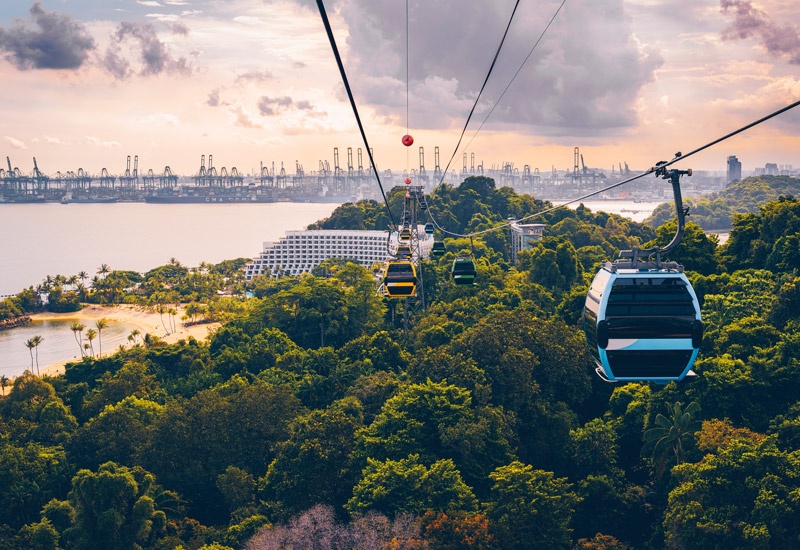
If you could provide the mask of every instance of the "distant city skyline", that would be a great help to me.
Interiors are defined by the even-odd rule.
[[[795,0],[555,0],[520,5],[496,65],[459,149],[453,154],[474,99],[484,79],[514,6],[514,1],[409,0],[409,38],[405,36],[405,3],[385,0],[329,0],[326,7],[378,169],[413,170],[419,168],[419,146],[424,147],[426,170],[434,170],[434,148],[439,146],[441,168],[461,172],[464,152],[486,168],[508,162],[544,172],[573,170],[573,147],[580,147],[586,166],[606,171],[626,162],[632,170],[643,170],[682,151],[686,153],[800,99],[800,8]],[[0,167],[6,169],[6,156],[25,173],[33,171],[33,156],[44,173],[75,171],[123,173],[128,155],[139,158],[139,173],[161,173],[168,164],[176,175],[196,174],[202,155],[213,155],[214,166],[236,167],[244,175],[283,162],[286,173],[294,173],[298,161],[307,173],[318,171],[320,161],[332,163],[334,146],[346,170],[346,148],[362,149],[365,170],[369,162],[315,3],[306,0],[49,0],[5,0],[0,5]],[[800,111],[799,107],[688,159],[681,166],[724,173],[728,156],[737,155],[745,174],[770,164],[800,166]],[[416,139],[407,149],[400,140],[408,132]],[[552,17],[552,25],[533,48]]]

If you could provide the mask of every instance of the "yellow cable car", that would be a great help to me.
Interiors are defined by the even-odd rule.
[[[413,253],[411,246],[407,245],[408,244],[402,245],[402,244],[397,247],[395,255],[397,259],[410,259]]]
[[[383,277],[384,289],[388,297],[411,297],[416,296],[417,280],[416,268],[413,262],[406,260],[393,260],[388,263]]]
[[[410,228],[406,226],[405,226],[400,229],[398,239],[399,237],[399,241],[410,241],[412,237],[412,234]]]

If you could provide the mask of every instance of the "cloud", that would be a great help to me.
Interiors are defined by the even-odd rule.
[[[559,0],[526,4],[518,10],[474,119],[476,125],[485,118],[513,77],[513,82],[487,121],[494,126],[515,127],[523,132],[552,135],[607,135],[637,124],[637,99],[642,88],[655,80],[655,71],[665,62],[658,49],[638,42],[623,0],[575,0],[566,3],[531,55],[531,50],[561,3]],[[411,0],[409,15],[410,34],[408,47],[409,99],[415,123],[425,128],[440,128],[463,124],[488,71],[511,13],[511,5],[488,2],[470,4],[470,18],[453,20],[452,14],[464,9],[460,0],[442,0],[434,3]],[[358,100],[367,102],[382,115],[396,118],[405,116],[406,82],[406,38],[403,25],[396,24],[407,19],[402,3],[388,3],[365,0],[343,0],[340,18],[347,22],[347,71]],[[338,36],[346,35],[341,29],[333,31]]]
[[[293,101],[290,97],[286,96],[278,98],[271,98],[263,96],[257,101],[257,106],[261,114],[265,116],[273,116],[279,111],[284,110],[292,105]]]
[[[249,113],[240,106],[230,107],[230,111],[234,116],[234,123],[238,126],[248,128],[262,128],[263,124],[258,121]]]
[[[206,101],[206,105],[213,107],[216,107],[220,105],[220,89],[215,89],[210,92]]]
[[[12,148],[22,150],[27,149],[27,147],[24,142],[18,139],[14,138],[10,136],[4,136],[5,138],[10,144]]]
[[[177,35],[188,36],[189,32],[189,27],[184,24],[185,23],[179,22],[175,22],[171,27],[172,32]]]
[[[192,68],[185,57],[173,58],[167,47],[158,37],[154,27],[150,24],[129,22],[122,22],[118,26],[114,35],[114,42],[107,50],[101,62],[102,66],[120,80],[132,75],[131,63],[122,54],[120,45],[132,42],[136,48],[135,55],[137,55],[141,63],[139,74],[145,76],[156,75],[164,73],[186,75],[191,74]]]
[[[0,29],[0,51],[6,52],[5,58],[21,70],[34,69],[77,69],[86,61],[89,55],[96,47],[96,43],[83,25],[66,14],[45,11],[41,3],[36,1],[30,9],[31,19],[35,28],[31,28],[26,21],[16,20],[9,29]]]
[[[245,82],[261,82],[273,79],[274,77],[270,71],[265,70],[263,71],[251,71],[243,73],[237,76],[235,80],[236,83]]]
[[[773,22],[767,13],[753,6],[749,0],[720,0],[721,12],[725,15],[733,14],[734,18],[730,25],[722,31],[723,40],[741,40],[751,38],[756,38],[768,53],[787,58],[791,64],[800,64],[800,31],[798,27],[790,24],[781,26]]]
[[[92,136],[86,136],[85,139],[86,143],[91,146],[101,148],[117,148],[121,147],[121,143],[117,141],[111,140],[113,141],[105,140]]]
[[[176,115],[160,112],[148,115],[141,118],[140,122],[149,126],[157,126],[166,127],[164,126],[176,127],[180,125],[180,120]]]

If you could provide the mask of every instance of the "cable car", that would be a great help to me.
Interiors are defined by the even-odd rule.
[[[412,297],[416,295],[417,278],[415,265],[410,260],[395,260],[389,262],[386,268],[383,279],[385,294],[390,297]]]
[[[412,256],[412,251],[411,246],[407,245],[399,245],[396,250],[395,256],[399,259],[410,259]]]
[[[676,269],[627,269],[607,262],[593,280],[586,298],[584,316],[584,329],[589,350],[597,365],[596,374],[608,381],[652,381],[662,383],[681,380],[695,375],[690,369],[697,357],[702,339],[703,330],[698,299],[682,268]]]
[[[406,226],[404,226],[400,228],[398,239],[401,241],[410,241],[412,236],[410,228]]]
[[[442,241],[434,241],[430,254],[430,256],[437,259],[442,257],[446,252],[446,247]]]
[[[426,235],[433,235],[434,233],[434,227],[433,223],[429,222],[425,224],[424,228]]]
[[[459,256],[454,261],[451,268],[451,273],[453,281],[457,286],[468,285],[474,285],[476,276],[477,274],[475,264],[472,258],[468,256]]]
[[[637,249],[620,251],[620,258],[611,263],[606,262],[595,277],[587,294],[583,315],[584,331],[589,350],[597,365],[596,372],[604,381],[651,381],[662,384],[696,376],[691,368],[698,355],[703,335],[703,326],[698,299],[681,265],[674,262],[661,261],[661,255],[673,249],[680,243],[685,229],[685,211],[682,205],[679,184],[680,175],[691,175],[691,171],[668,170],[660,166],[654,173],[672,181],[678,220],[676,236],[665,248]]]

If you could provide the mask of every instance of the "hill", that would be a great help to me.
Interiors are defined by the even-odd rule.
[[[687,198],[683,200],[690,209],[691,219],[705,230],[725,230],[731,228],[734,214],[757,212],[759,207],[769,201],[777,199],[782,196],[798,196],[800,192],[800,178],[785,176],[760,176],[748,178],[731,184],[724,190],[708,196]],[[652,215],[643,222],[656,228],[674,217],[674,203],[664,203],[655,209]]]

